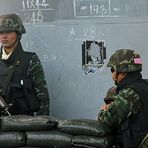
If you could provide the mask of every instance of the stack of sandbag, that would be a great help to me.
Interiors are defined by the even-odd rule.
[[[24,146],[25,144],[25,133],[17,131],[11,131],[7,132],[8,131],[4,132],[0,132],[0,147],[3,148],[7,148],[7,147],[11,148],[15,147]]]
[[[13,116],[1,117],[1,122],[0,141],[0,146],[3,147],[20,147],[24,146],[39,147],[46,147],[59,145],[64,146],[71,142],[71,136],[68,135],[63,133],[63,135],[56,131],[57,123],[57,119],[53,117],[47,116],[34,116],[16,115],[18,116]]]
[[[93,120],[89,119],[74,119],[70,120],[62,120],[58,122],[58,127],[56,127],[61,131],[65,133],[73,135],[72,142],[71,142],[73,146],[79,147],[90,148],[111,148],[113,144],[113,129],[111,129],[108,125],[104,124],[100,121]]]
[[[111,128],[104,124],[99,121],[87,119],[81,119],[61,120],[54,117],[48,116],[34,116],[18,115],[14,115],[16,116],[11,116],[1,117],[1,121],[0,142],[0,148],[17,148],[15,147],[22,148],[71,148],[75,147],[94,148],[111,148],[113,141],[112,134],[113,132]]]

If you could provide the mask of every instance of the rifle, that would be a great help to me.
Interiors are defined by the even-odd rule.
[[[10,112],[8,110],[10,106],[11,105],[7,105],[7,104],[1,96],[0,97],[0,107],[10,116],[11,116]]]

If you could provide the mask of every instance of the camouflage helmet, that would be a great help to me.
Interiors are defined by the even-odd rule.
[[[105,103],[107,104],[112,101],[114,100],[114,96],[117,94],[116,91],[116,86],[112,86],[112,87],[108,89],[106,96],[104,99]]]
[[[0,18],[0,32],[6,32],[4,31],[8,32],[6,31],[18,32],[20,34],[26,33],[26,31],[24,27],[21,19],[18,15],[14,14],[4,14],[6,15],[1,15]]]
[[[107,67],[112,67],[115,71],[120,72],[132,72],[142,70],[142,64],[140,56],[135,50],[129,49],[121,49],[119,50],[118,50],[111,56],[109,61],[107,65]]]

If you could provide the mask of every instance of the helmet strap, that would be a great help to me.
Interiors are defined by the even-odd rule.
[[[20,41],[22,37],[22,33],[21,35],[20,33],[16,31],[18,41],[19,39]]]

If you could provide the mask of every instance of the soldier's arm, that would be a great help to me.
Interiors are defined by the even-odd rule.
[[[40,100],[41,104],[40,108],[38,112],[38,115],[49,115],[49,106],[50,100],[48,92],[47,84],[45,79],[45,75],[43,69],[43,68],[39,59],[37,55],[35,53],[34,55],[30,61],[29,71],[31,79],[32,79],[33,85],[34,90],[37,98]]]
[[[139,110],[141,106],[141,102],[139,94],[137,94],[134,90],[130,88],[126,88],[119,92],[119,93],[115,98],[114,102],[111,103],[107,109],[102,112],[99,118],[102,122],[104,122],[111,126],[113,126],[115,127],[120,125],[122,121],[123,121],[129,117],[131,115],[132,115],[136,114]]]

